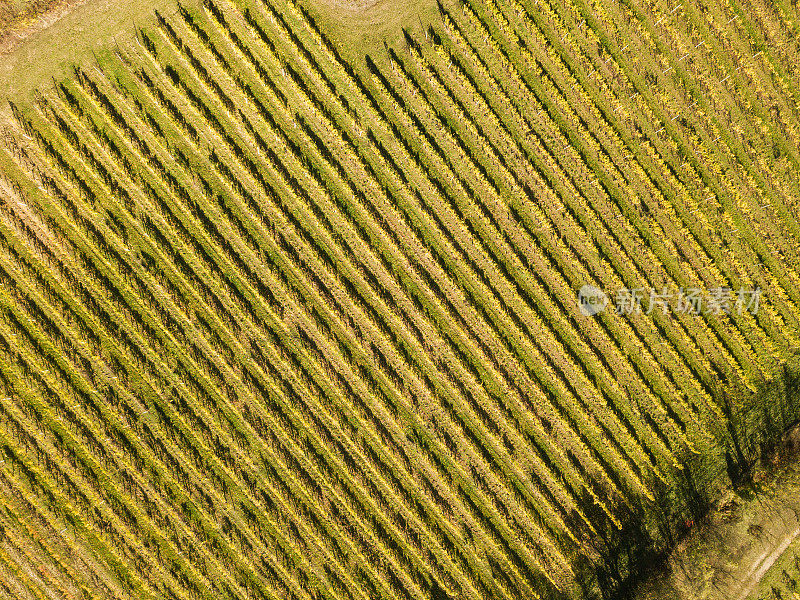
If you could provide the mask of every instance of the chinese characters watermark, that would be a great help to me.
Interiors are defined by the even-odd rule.
[[[649,314],[659,310],[664,314],[671,312],[697,315],[704,314],[716,315],[733,314],[741,315],[745,311],[755,315],[759,310],[762,293],[760,288],[751,289],[743,288],[736,290],[725,287],[704,289],[696,288],[681,288],[676,290],[647,288],[633,288],[619,289],[610,295],[593,285],[584,285],[578,292],[578,303],[581,314],[589,317],[605,311],[611,304],[609,312],[620,315]]]

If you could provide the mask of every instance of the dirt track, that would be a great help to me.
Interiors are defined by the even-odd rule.
[[[800,526],[794,532],[787,534],[781,544],[770,553],[759,560],[751,567],[751,572],[743,582],[745,587],[739,595],[736,600],[745,600],[755,588],[762,578],[783,553],[800,534]]]
[[[85,3],[91,0],[52,0],[48,2],[36,1],[26,3],[25,8],[17,11],[6,9],[0,14],[0,55],[9,53],[15,46],[33,32],[38,31],[49,26],[74,7]]]
[[[677,547],[668,561],[669,572],[658,576],[642,585],[637,600],[745,600],[750,597],[768,571],[800,535],[800,456],[796,449],[793,457],[779,475],[762,473],[750,491],[741,496],[731,492],[719,504],[707,523],[701,526]],[[795,430],[794,435],[800,444],[800,430]]]

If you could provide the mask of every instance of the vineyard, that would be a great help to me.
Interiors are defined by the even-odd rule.
[[[333,28],[302,0],[205,0],[200,7],[170,6],[125,42],[39,90],[31,102],[10,98],[0,141],[0,598],[115,600],[265,598],[291,600],[621,598],[646,566],[701,519],[720,487],[742,479],[773,438],[800,417],[800,116],[796,3],[786,0],[441,0],[429,22],[413,22],[393,42],[360,49],[338,43]],[[675,311],[643,301],[627,313],[581,314],[577,292],[588,284],[613,295],[616,290],[728,290],[731,310]],[[738,290],[760,291],[760,304],[742,307]]]

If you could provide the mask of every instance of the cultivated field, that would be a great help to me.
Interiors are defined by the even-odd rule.
[[[621,597],[633,579],[701,517],[721,486],[742,478],[769,443],[800,415],[797,357],[800,311],[800,226],[797,8],[791,1],[471,0],[444,2],[383,45],[375,35],[337,34],[329,7],[286,0],[205,0],[200,8],[172,6],[124,42],[40,89],[32,102],[13,101],[2,131],[0,172],[0,597],[130,599],[485,599]],[[607,293],[634,288],[686,299],[678,291],[709,290],[699,315],[642,297],[641,310],[582,315],[576,292],[587,283]]]

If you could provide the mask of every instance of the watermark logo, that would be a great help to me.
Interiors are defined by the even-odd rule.
[[[609,299],[605,292],[598,288],[592,285],[585,285],[578,291],[578,302],[581,313],[585,316],[592,316],[604,311],[608,303]]]
[[[596,286],[584,285],[578,292],[578,302],[581,313],[586,316],[592,316],[605,311],[608,304],[613,301],[613,313],[619,315],[650,314],[655,310],[661,310],[663,314],[674,313],[716,315],[741,315],[744,311],[754,315],[758,312],[763,290],[741,288],[737,290],[721,287],[704,290],[699,288],[681,288],[673,292],[666,288],[660,291],[650,288],[629,288],[617,290],[610,296]]]

